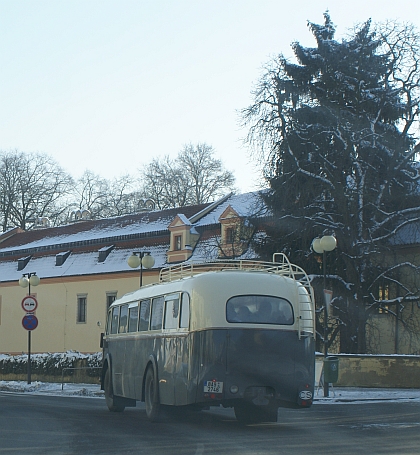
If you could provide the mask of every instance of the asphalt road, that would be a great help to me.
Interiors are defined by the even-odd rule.
[[[213,454],[246,455],[291,454],[333,454],[338,455],[371,454],[420,454],[420,405],[419,401],[406,403],[385,402],[371,403],[316,404],[309,410],[297,410],[279,409],[279,423],[243,427],[236,421],[232,409],[218,409],[181,416],[172,416],[159,423],[151,423],[147,420],[143,406],[127,409],[122,413],[112,413],[108,411],[103,398],[84,398],[28,395],[0,392],[0,454],[43,454],[99,454],[198,455]]]

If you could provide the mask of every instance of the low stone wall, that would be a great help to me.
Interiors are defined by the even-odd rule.
[[[338,357],[339,363],[338,381],[333,385],[347,387],[405,388],[420,388],[420,356],[386,355],[368,355],[334,354],[329,355]],[[68,383],[99,383],[99,369],[85,369],[87,364],[84,359],[72,364],[76,369],[64,372],[63,382]],[[31,381],[54,382],[61,382],[62,378],[61,373],[63,367],[58,367],[54,374],[43,374],[34,370],[31,375]],[[14,373],[9,371],[2,370],[0,361],[0,380],[9,381],[27,381],[27,374],[20,367],[18,372]],[[317,363],[322,364],[323,355],[316,355]]]
[[[339,361],[338,381],[334,385],[338,386],[355,387],[400,388],[420,388],[420,356],[388,355],[364,355],[342,354],[331,354],[329,355],[338,357]],[[323,355],[317,355],[317,361],[322,361]]]

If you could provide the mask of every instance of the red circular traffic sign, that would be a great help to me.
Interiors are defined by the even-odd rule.
[[[27,295],[22,301],[21,305],[24,311],[28,312],[29,313],[33,312],[37,309],[38,303],[34,296]]]
[[[37,328],[38,324],[38,320],[36,316],[32,314],[28,314],[24,316],[22,320],[22,325],[26,330],[31,331]]]

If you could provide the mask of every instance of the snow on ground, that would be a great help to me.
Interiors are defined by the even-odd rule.
[[[324,392],[322,388],[315,389],[315,395],[314,404],[323,404],[327,403],[332,404],[355,403],[366,402],[370,403],[382,401],[407,402],[420,402],[420,389],[395,389],[346,387],[334,388],[330,386],[329,397],[324,397]],[[103,391],[100,390],[100,384],[52,383],[41,382],[35,381],[30,384],[24,381],[0,381],[0,392],[21,393],[39,395],[62,396],[93,397],[103,397]]]
[[[346,387],[334,388],[330,386],[329,397],[324,397],[324,393],[323,388],[315,389],[315,393],[314,404],[321,403],[323,404],[328,403],[352,403],[369,402],[369,403],[381,401],[407,402],[412,401],[420,402],[420,389],[407,389],[385,388],[368,388]]]
[[[52,383],[33,381],[29,384],[24,381],[0,381],[0,392],[23,393],[38,395],[68,396],[103,397],[103,392],[100,388],[99,384],[62,383]]]

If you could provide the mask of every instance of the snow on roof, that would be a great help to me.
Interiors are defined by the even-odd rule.
[[[205,204],[193,206],[183,207],[180,214],[180,208],[129,215],[102,220],[92,220],[79,222],[57,227],[17,233],[0,243],[0,253],[53,246],[66,249],[65,245],[93,241],[95,240],[110,244],[113,238],[117,238],[123,236],[138,235],[169,230],[168,226],[177,214],[185,224],[191,225],[190,218],[198,218],[194,226],[200,226],[218,224],[220,216],[229,205],[241,216],[249,216],[258,212],[261,208],[261,199],[259,193],[254,192],[222,198],[220,204]],[[211,205],[215,207],[208,213],[202,211]],[[205,214],[199,219],[200,212]]]
[[[404,226],[400,229],[397,232],[391,239],[390,242],[393,245],[401,245],[420,244],[420,223],[414,222]]]
[[[58,227],[35,230],[18,233],[8,238],[3,242],[0,243],[0,253],[22,249],[41,248],[51,246],[64,247],[64,245],[79,242],[86,242],[94,240],[98,241],[103,240],[103,243],[111,243],[113,238],[136,234],[138,235],[162,231],[167,231],[168,226],[178,213],[180,208],[149,212],[144,212],[140,214],[129,215],[101,220],[96,220],[82,221]],[[186,220],[210,204],[201,204],[201,205],[182,207],[183,215]]]
[[[183,214],[182,213],[178,213],[177,216],[179,217],[183,224],[187,225],[191,225],[191,223],[189,219]]]
[[[0,280],[4,282],[18,280],[23,272],[35,270],[41,278],[63,277],[120,272],[132,270],[127,263],[127,259],[132,253],[134,244],[143,244],[155,259],[154,269],[167,266],[167,252],[169,248],[169,225],[177,215],[195,232],[197,226],[218,225],[220,216],[229,205],[241,216],[255,215],[261,205],[260,193],[249,193],[240,195],[229,195],[221,199],[219,203],[205,204],[160,211],[149,212],[102,220],[89,220],[52,228],[17,233],[0,243],[0,255],[3,259],[0,263]],[[217,259],[220,240],[215,233],[212,237],[204,236],[196,246],[190,260],[196,262],[201,262]],[[30,259],[24,270],[18,271],[17,259],[25,255]],[[70,254],[62,265],[56,265],[56,255]],[[110,250],[105,260],[99,261],[99,253]],[[255,252],[248,250],[242,258],[255,257]],[[195,219],[195,223],[191,224],[190,218]]]
[[[76,253],[72,253],[62,266],[55,266],[55,255],[52,255],[32,258],[25,270],[31,271],[36,270],[37,274],[40,278],[64,277],[107,273],[132,271],[127,262],[132,253],[132,249],[127,248],[112,250],[104,262],[98,262],[99,255],[98,251]],[[23,271],[17,271],[17,262],[13,261],[0,261],[0,276],[2,282],[11,281],[18,281]],[[166,252],[170,244],[148,247],[148,249],[155,260],[154,268],[160,268],[166,265]]]
[[[238,195],[232,195],[216,207],[216,208],[196,222],[196,226],[201,226],[220,223],[219,222],[220,217],[229,205],[238,213],[238,215],[243,217],[257,215],[261,216],[267,213],[267,210],[262,201],[261,192],[252,192]]]

